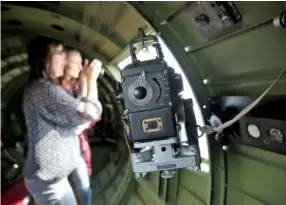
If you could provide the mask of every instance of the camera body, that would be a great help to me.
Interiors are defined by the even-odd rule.
[[[161,59],[152,60],[141,62],[127,66],[122,72],[122,80],[121,84],[125,110],[126,110],[124,118],[130,123],[132,141],[137,142],[142,142],[150,140],[154,140],[165,139],[176,136],[178,132],[177,130],[174,106],[174,102],[179,93],[183,90],[181,75],[175,73],[173,69],[167,66],[167,64]]]
[[[146,36],[140,28],[138,38],[134,38],[131,43],[130,50],[132,63],[124,68],[121,72],[121,82],[117,84],[117,94],[116,99],[124,105],[124,112],[122,116],[125,126],[126,134],[129,146],[131,143],[131,158],[133,170],[139,177],[144,173],[156,171],[163,171],[161,176],[168,179],[174,175],[174,170],[179,168],[192,167],[198,168],[200,164],[200,160],[197,137],[193,134],[196,129],[196,124],[194,118],[186,120],[185,109],[192,113],[192,101],[182,99],[180,94],[183,90],[183,83],[181,75],[176,73],[173,68],[169,67],[164,60],[160,45],[156,36]],[[157,53],[157,58],[141,62],[136,59],[134,44],[140,42],[144,45],[146,41],[152,41]],[[180,136],[184,130],[188,140],[183,142]],[[191,110],[189,107],[191,101]],[[188,104],[187,108],[184,104]]]

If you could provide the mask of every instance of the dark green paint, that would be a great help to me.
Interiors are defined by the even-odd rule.
[[[183,69],[189,81],[196,93],[200,106],[207,105],[207,109],[202,111],[206,121],[210,113],[208,106],[208,96],[231,95],[259,95],[286,66],[286,29],[273,28],[272,19],[280,14],[284,8],[285,2],[237,2],[237,5],[243,16],[243,21],[234,32],[211,40],[203,39],[196,30],[188,22],[185,15],[180,13],[186,2],[128,2],[135,10],[134,15],[140,14],[159,33],[171,50]],[[223,152],[221,143],[215,141],[213,136],[209,136],[210,162],[211,169],[209,174],[186,169],[178,171],[174,178],[166,180],[160,178],[159,173],[153,173],[148,175],[143,179],[138,180],[133,177],[131,165],[126,156],[127,151],[123,141],[120,150],[120,162],[118,166],[114,166],[109,163],[98,175],[93,178],[93,184],[95,188],[94,204],[105,205],[194,205],[284,205],[286,201],[286,156],[242,145],[232,145],[227,152]],[[76,47],[81,49],[88,56],[94,56],[95,49],[87,45],[83,46],[75,42],[76,38],[70,35],[69,31],[61,34],[52,31],[48,32],[39,26],[32,29],[32,33],[39,31],[46,32],[53,36],[68,40]],[[49,2],[39,3],[42,9],[75,20],[77,24],[85,23],[77,16],[71,16],[71,13]],[[2,97],[9,98],[27,77],[23,75],[15,78],[2,93]],[[127,42],[122,42],[115,33],[113,37],[105,32],[111,29],[103,26],[98,32],[105,36],[119,47],[124,48]],[[284,76],[269,94],[274,95],[285,95],[286,81]],[[101,54],[100,58],[105,59],[105,63],[116,80],[121,78],[115,64],[107,65],[110,59]],[[4,49],[2,59],[26,50],[22,47],[16,49],[16,53]],[[4,27],[8,36],[17,36],[16,30]],[[113,87],[103,85],[108,93],[113,93]],[[93,162],[95,167],[100,165],[96,158]],[[203,84],[204,78],[209,80],[207,85]],[[190,51],[185,51],[185,46],[190,46]],[[116,114],[123,108],[116,108]],[[31,34],[23,33],[22,38]],[[6,69],[16,66],[7,65]],[[167,24],[161,24],[168,19]],[[106,84],[106,78],[101,83]],[[121,5],[126,6],[125,1]]]

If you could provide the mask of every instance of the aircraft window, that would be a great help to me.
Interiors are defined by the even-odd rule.
[[[175,69],[175,72],[180,73],[182,76],[184,89],[182,93],[183,98],[192,98],[194,103],[194,110],[196,118],[197,123],[200,125],[204,125],[203,117],[202,114],[201,109],[196,99],[193,91],[185,75],[184,74],[182,69],[171,52],[168,48],[167,46],[159,36],[158,38],[161,45],[165,60],[168,64],[171,67]],[[205,172],[209,172],[209,158],[208,143],[206,138],[206,134],[200,138],[199,139],[199,143],[202,160],[201,169]],[[142,60],[140,61],[154,59],[156,56],[156,51],[154,47],[148,47],[146,52],[140,50],[137,55],[138,60]],[[131,57],[129,56],[117,64],[120,70],[122,70],[126,66],[131,63]],[[185,138],[187,138],[186,135]]]
[[[14,19],[10,19],[8,20],[7,21],[7,25],[12,26],[21,26],[22,24],[22,22],[18,20]]]
[[[1,6],[1,10],[2,12],[10,10],[12,8],[5,6]]]
[[[52,24],[51,27],[56,30],[59,31],[64,31],[64,28],[58,25]]]
[[[121,70],[125,68],[123,67],[125,67],[129,64],[131,63],[131,56],[129,56],[120,62],[118,64],[119,69],[121,69]]]

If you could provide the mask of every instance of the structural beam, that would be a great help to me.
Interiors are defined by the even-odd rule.
[[[3,2],[2,5],[7,5],[5,6],[12,5],[16,5],[21,6],[30,7],[47,11],[54,13],[59,16],[59,14],[65,18],[71,19],[78,22],[79,24],[83,24],[84,23],[82,17],[81,19],[82,14],[74,10],[67,9],[63,8],[62,7],[51,2],[28,2],[17,1],[13,2]],[[85,25],[88,26],[88,27],[101,35],[106,38],[119,48],[122,49],[126,46],[126,44],[123,39],[114,32],[112,32],[112,29],[107,25],[103,23],[102,22],[99,28],[95,27],[97,26],[89,25]],[[93,21],[101,22],[101,20],[93,17]]]
[[[70,35],[53,32],[43,29],[36,29],[16,28],[12,28],[6,29],[8,28],[2,28],[1,35],[2,33],[2,37],[15,37],[24,38],[22,37],[30,38],[37,35],[41,35],[44,36],[57,38],[59,40],[76,48],[82,52],[89,58],[99,58],[105,65],[108,64],[109,60],[105,55],[98,51],[97,51],[92,47],[91,46],[80,43],[75,39],[70,37]]]

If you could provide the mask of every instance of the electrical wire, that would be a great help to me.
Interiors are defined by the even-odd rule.
[[[129,135],[130,133],[130,128],[122,118],[122,121],[124,125],[124,133],[125,141],[130,153],[132,153],[129,143],[127,137],[131,135]]]

